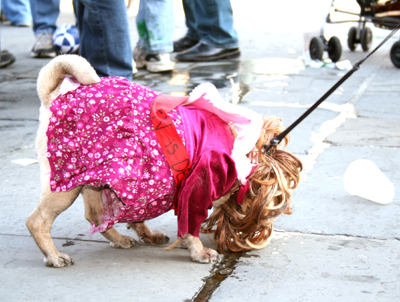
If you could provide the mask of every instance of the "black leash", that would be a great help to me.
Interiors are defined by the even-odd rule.
[[[301,116],[292,124],[288,128],[272,139],[269,145],[264,145],[264,153],[268,153],[271,147],[275,146],[281,143],[285,136],[291,131],[301,122],[312,112],[327,98],[344,82],[356,71],[359,69],[361,64],[366,60],[374,53],[389,39],[395,34],[400,27],[399,23],[386,38],[371,52],[363,59],[354,64],[353,68],[349,71],[331,88],[312,106]]]

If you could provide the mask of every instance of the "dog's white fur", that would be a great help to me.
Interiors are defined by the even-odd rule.
[[[40,123],[37,135],[36,145],[41,174],[41,193],[38,205],[26,221],[26,225],[44,256],[44,261],[47,266],[58,267],[64,267],[74,263],[69,256],[58,251],[53,242],[50,232],[52,225],[57,216],[71,206],[77,197],[82,194],[85,206],[85,216],[88,221],[100,226],[103,207],[101,193],[102,189],[87,185],[77,187],[67,192],[51,192],[49,183],[50,167],[46,154],[47,150],[47,137],[46,133],[51,115],[50,108],[53,98],[58,95],[61,84],[66,75],[71,75],[81,83],[87,85],[99,82],[100,80],[92,66],[82,57],[75,55],[61,55],[51,61],[40,71],[37,84],[38,95],[41,101],[40,114]],[[208,263],[218,260],[219,256],[215,250],[203,247],[200,239],[189,234],[185,234],[181,242],[188,250],[193,261]],[[153,232],[144,222],[129,223],[128,228],[135,230],[140,240],[154,244],[167,242],[169,238],[161,232]],[[136,245],[136,241],[131,237],[122,235],[112,227],[101,234],[110,241],[111,246],[118,248],[130,248]]]

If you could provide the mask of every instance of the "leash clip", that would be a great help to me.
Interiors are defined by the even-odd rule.
[[[280,140],[275,137],[270,141],[270,144],[268,145],[263,145],[262,153],[268,153],[266,154],[270,155],[270,150],[273,146],[277,146],[280,142]]]

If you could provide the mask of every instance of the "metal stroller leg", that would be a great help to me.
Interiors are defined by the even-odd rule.
[[[364,17],[362,16],[361,15],[358,23],[358,27],[352,26],[354,27],[351,27],[348,33],[348,38],[347,43],[350,50],[353,51],[356,49],[357,44],[361,44],[363,51],[367,52],[370,48],[372,43],[372,30],[368,27],[366,27],[366,21]]]
[[[328,55],[332,62],[336,62],[340,59],[342,52],[342,47],[339,38],[332,36],[328,42],[324,36],[324,30],[325,24],[321,28],[321,33],[320,37],[313,37],[310,42],[309,47],[310,55],[311,59],[316,60],[322,60],[324,51],[328,51]],[[328,12],[325,23],[328,23],[330,22],[330,12]],[[331,7],[335,1],[332,0]]]
[[[348,34],[347,43],[350,50],[354,51],[359,43],[364,51],[368,52],[372,44],[372,30],[366,26],[366,22],[372,22],[376,27],[386,29],[395,29],[400,23],[400,0],[383,1],[369,0],[355,0],[360,8],[360,14],[334,8],[334,11],[354,16],[358,16],[357,20],[354,19],[350,20],[332,21],[329,11],[325,23],[333,23],[355,22],[359,25],[350,27]],[[339,59],[342,51],[339,39],[333,37],[327,42],[322,31],[321,36],[313,38],[310,43],[310,55],[312,59],[317,59],[321,60],[324,51],[328,51],[329,56],[334,63]],[[400,69],[400,40],[392,46],[390,53],[390,57],[393,64]],[[334,0],[331,2],[331,10],[334,5]]]

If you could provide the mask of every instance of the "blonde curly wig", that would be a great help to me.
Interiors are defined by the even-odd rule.
[[[250,189],[246,194],[242,204],[238,204],[236,199],[240,184],[238,180],[228,200],[219,207],[215,208],[213,212],[203,224],[201,229],[202,233],[212,234],[220,252],[238,252],[264,248],[270,241],[273,228],[273,220],[282,213],[292,214],[292,203],[290,199],[292,192],[299,183],[302,164],[298,158],[284,150],[289,142],[288,136],[280,145],[272,147],[267,154],[263,149],[275,137],[284,130],[281,120],[275,116],[265,117],[260,137],[255,147],[258,151],[258,165],[249,178]]]

